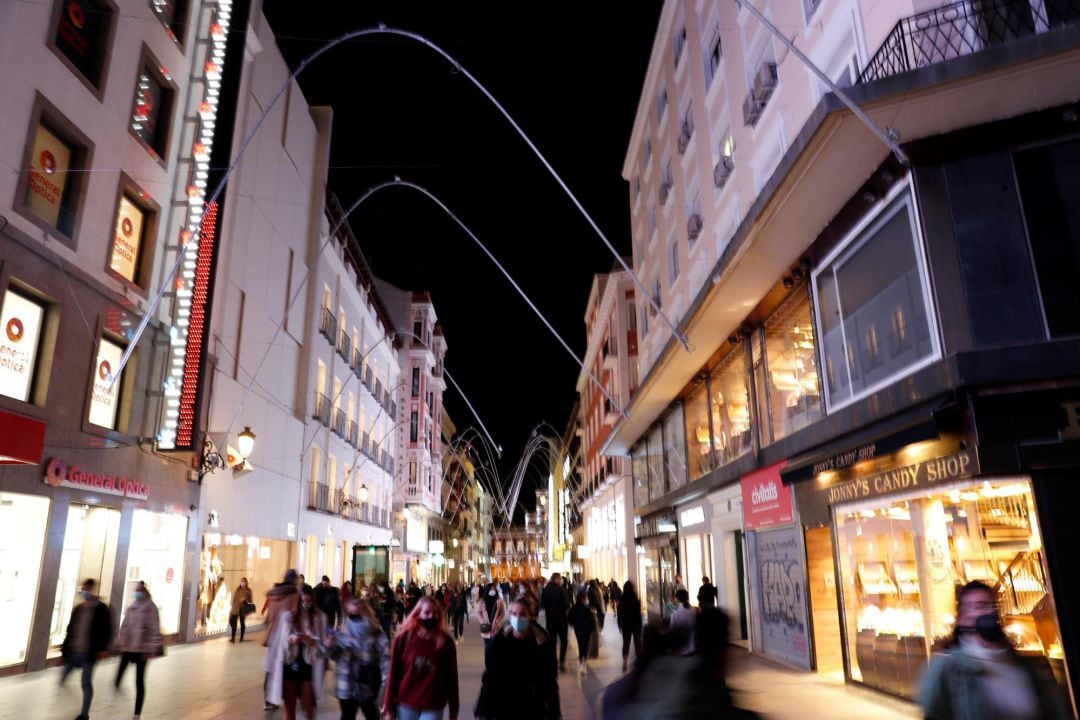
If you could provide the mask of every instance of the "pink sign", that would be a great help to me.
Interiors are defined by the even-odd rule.
[[[743,476],[741,480],[743,503],[743,519],[745,529],[759,529],[793,522],[793,509],[790,489],[782,484],[780,471],[787,461],[782,462]]]

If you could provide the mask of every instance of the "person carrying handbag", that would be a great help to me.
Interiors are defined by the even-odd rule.
[[[383,682],[389,671],[389,641],[373,611],[365,601],[350,596],[344,603],[344,619],[341,629],[330,629],[325,642],[329,657],[335,661],[335,693],[341,707],[341,720],[355,720],[358,710],[362,712],[365,720],[376,720],[379,716],[377,702]]]
[[[253,601],[253,595],[246,578],[241,578],[240,583],[234,592],[229,620],[231,631],[230,643],[236,643],[237,623],[240,627],[240,642],[243,642],[246,629],[246,616],[254,612],[255,608]]]
[[[145,699],[145,674],[146,664],[149,659],[163,655],[164,651],[160,630],[159,612],[152,600],[144,582],[139,581],[133,590],[134,602],[127,608],[119,631],[116,636],[115,649],[121,654],[120,661],[114,685],[118,688],[129,664],[134,664],[136,671],[136,695],[134,713],[134,720],[140,718]]]

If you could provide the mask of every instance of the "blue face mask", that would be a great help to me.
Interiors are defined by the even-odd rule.
[[[145,598],[145,593],[144,593],[140,591],[134,591],[133,596],[134,594],[134,598],[136,601],[140,601]]]
[[[514,631],[519,634],[523,634],[528,629],[530,624],[528,619],[523,616],[517,615],[519,616],[510,616],[508,619],[509,624]]]

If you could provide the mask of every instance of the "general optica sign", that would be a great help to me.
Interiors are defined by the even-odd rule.
[[[47,464],[43,482],[54,487],[66,487],[83,490],[87,490],[136,499],[145,500],[149,498],[150,488],[141,481],[121,475],[113,475],[90,472],[73,465],[69,466],[66,462],[59,458],[53,458]]]

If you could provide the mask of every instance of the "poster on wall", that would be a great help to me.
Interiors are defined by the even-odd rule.
[[[758,641],[755,648],[771,657],[804,669],[810,670],[808,611],[805,581],[805,559],[801,544],[799,527],[751,533],[750,557],[753,574],[752,582],[757,612]]]
[[[36,361],[39,336],[44,316],[44,309],[39,305],[7,289],[4,295],[2,308],[0,312],[0,383],[0,394],[25,402],[29,400]]]

